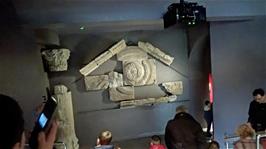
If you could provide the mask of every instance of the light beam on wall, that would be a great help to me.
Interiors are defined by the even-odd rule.
[[[209,88],[209,98],[211,103],[213,103],[213,83],[212,76],[210,73],[208,77],[209,83],[208,82]]]

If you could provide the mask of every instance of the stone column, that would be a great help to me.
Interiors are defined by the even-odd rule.
[[[59,121],[59,126],[57,134],[57,137],[56,141],[59,142],[63,142],[66,144],[67,148],[68,149],[77,149],[79,148],[78,139],[75,134],[74,119],[73,110],[71,93],[70,91],[66,91],[68,90],[66,86],[62,85],[56,85],[54,88],[54,90],[55,96],[58,102],[57,110],[55,114],[55,116]],[[63,149],[63,145],[62,147],[60,146],[61,147],[57,147],[57,149]]]

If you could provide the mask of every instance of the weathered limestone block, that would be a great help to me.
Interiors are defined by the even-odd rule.
[[[126,44],[125,40],[122,40],[120,41],[109,49],[110,52],[114,55],[120,52],[125,49],[127,45]]]
[[[66,71],[68,67],[67,60],[69,59],[70,55],[70,50],[68,49],[63,48],[59,49],[56,49],[46,50],[42,52],[42,54],[45,60],[47,61],[49,68],[50,71]]]
[[[154,57],[167,65],[170,66],[174,59],[174,57],[172,57],[166,54],[159,49],[155,47],[151,44],[147,42],[146,43],[144,42],[139,41],[138,44],[138,45],[140,48]]]
[[[138,86],[155,84],[157,80],[156,79],[156,67],[155,60],[153,59],[147,59],[149,60],[137,61],[124,61],[123,64],[124,83],[125,85],[129,85]]]
[[[135,100],[129,100],[125,101],[121,101],[120,103],[120,107],[128,107],[136,105],[135,104]]]
[[[162,83],[162,85],[166,90],[168,92],[174,95],[179,95],[183,94],[183,86],[182,81],[175,81],[173,82],[168,82]]]
[[[57,111],[55,112],[55,116],[59,121],[59,128],[58,128],[56,141],[59,142],[64,142],[66,145],[68,149],[77,149],[79,148],[78,139],[76,136],[75,132],[74,121],[73,109],[72,102],[71,92],[67,91],[67,88],[63,85],[57,85],[54,87],[55,93],[55,98],[56,98],[58,103],[57,107]],[[63,147],[60,147],[60,149],[63,149]],[[56,148],[59,149],[59,147]]]
[[[132,86],[123,86],[125,87],[109,88],[109,90],[110,100],[113,101],[117,101],[128,100],[133,99],[135,98],[134,93],[134,87]]]
[[[96,76],[87,76],[84,78],[85,82],[86,90],[96,90],[107,89],[109,85],[109,82],[108,75],[100,75]]]
[[[133,107],[146,105],[150,105],[160,103],[164,103],[173,102],[177,100],[177,96],[176,95],[172,95],[170,96],[155,98],[151,98],[141,99],[126,101],[121,101],[120,103],[120,107]]]
[[[135,106],[149,105],[155,103],[156,99],[154,98],[149,98],[145,99],[135,100]]]
[[[117,72],[111,71],[113,72],[111,72],[108,74],[109,78],[109,88],[114,88],[123,86],[123,74],[121,74]]]
[[[106,51],[99,56],[97,57],[92,61],[84,67],[80,69],[80,73],[85,76],[89,75],[90,73],[96,69],[105,62],[110,59],[110,58],[126,48],[126,45],[125,40],[122,40],[120,41],[109,49],[109,50]]]
[[[101,65],[108,60],[113,56],[111,52],[109,51],[105,51],[105,52],[101,54],[101,55],[96,58],[95,58],[94,62],[95,61],[99,67]]]
[[[177,100],[177,96],[175,95],[170,95],[172,96],[168,96],[156,98],[155,103],[162,103],[173,102]]]
[[[142,60],[148,59],[148,57],[147,53],[142,50],[137,46],[129,46],[125,48],[126,49],[117,54],[117,60],[120,61],[127,61]]]
[[[99,65],[94,61],[91,62],[87,65],[81,69],[80,68],[80,73],[84,75],[85,77],[86,75],[84,74],[89,74],[93,71],[99,67]]]

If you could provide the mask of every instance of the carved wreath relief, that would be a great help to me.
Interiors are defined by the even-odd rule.
[[[123,65],[124,83],[125,85],[129,85],[138,86],[155,84],[156,82],[156,67],[155,60],[153,59],[147,59],[149,60],[137,61],[125,61],[124,60]]]

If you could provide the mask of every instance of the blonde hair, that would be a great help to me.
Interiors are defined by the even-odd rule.
[[[253,137],[255,135],[255,131],[254,130],[250,125],[251,124],[244,123],[246,124],[242,124],[237,128],[236,133],[241,139],[243,139],[247,137]]]
[[[99,136],[99,140],[101,145],[106,145],[110,144],[110,143],[112,139],[112,133],[109,131],[104,131],[100,133]]]

